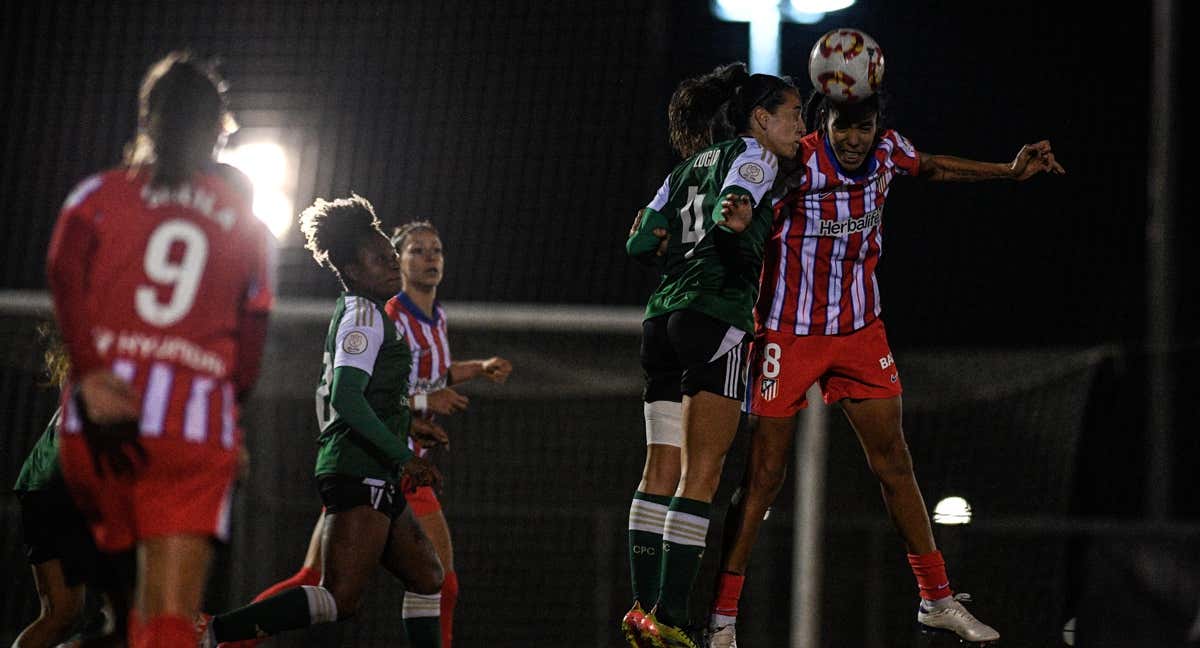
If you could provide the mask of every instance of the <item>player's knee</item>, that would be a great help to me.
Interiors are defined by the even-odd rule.
[[[781,490],[787,474],[787,466],[785,462],[771,462],[756,465],[750,475],[748,492],[747,496],[753,499],[765,499],[772,502]]]
[[[873,472],[880,480],[889,483],[895,480],[908,478],[912,473],[912,460],[906,442],[901,435],[894,439],[873,449],[868,454],[868,461]]]
[[[444,570],[440,562],[435,558],[420,577],[412,579],[412,582],[406,583],[406,589],[417,594],[428,595],[437,594],[441,592],[444,581]]]
[[[662,400],[644,403],[644,416],[646,427],[646,445],[656,444],[670,446],[677,448],[681,447],[683,439],[682,422],[682,406],[681,402]]]

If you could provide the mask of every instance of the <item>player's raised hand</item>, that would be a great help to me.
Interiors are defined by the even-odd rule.
[[[461,395],[452,388],[447,387],[427,394],[427,405],[428,411],[442,415],[449,415],[459,411],[465,411],[469,403],[469,399],[465,396]]]
[[[748,227],[753,217],[753,210],[749,195],[729,193],[725,195],[721,203],[721,215],[724,220],[724,226],[734,232],[740,233]]]
[[[503,358],[498,356],[482,361],[481,368],[481,375],[493,383],[504,384],[512,370],[512,366],[510,362]]]
[[[1048,139],[1037,142],[1023,146],[1010,166],[1013,174],[1013,179],[1017,181],[1023,181],[1039,173],[1048,172],[1061,175],[1066,173],[1064,168],[1056,160]]]
[[[414,490],[418,487],[427,486],[439,490],[442,482],[442,475],[436,466],[425,458],[412,456],[403,468],[405,490]]]
[[[433,421],[420,417],[413,417],[411,423],[409,435],[422,447],[427,448],[438,446],[449,446],[449,440],[448,435],[442,426]]]

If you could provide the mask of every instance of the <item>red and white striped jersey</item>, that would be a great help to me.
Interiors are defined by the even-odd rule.
[[[93,176],[79,185],[68,198],[57,223],[48,258],[48,276],[58,320],[77,377],[105,367],[130,384],[141,399],[140,430],[142,437],[172,439],[232,448],[238,443],[236,393],[253,385],[257,375],[266,318],[253,325],[247,317],[268,312],[272,303],[270,271],[274,244],[265,226],[252,214],[248,180],[230,168],[214,164],[173,190],[151,187],[148,173],[117,169]],[[65,432],[80,431],[79,414],[70,398],[64,398]]]
[[[911,143],[897,132],[887,129],[858,175],[849,175],[841,169],[828,142],[816,132],[803,138],[798,160],[804,166],[802,178],[775,207],[775,226],[766,246],[760,293],[755,313],[756,329],[791,332],[797,335],[840,335],[860,329],[876,319],[881,311],[879,288],[875,273],[883,248],[882,212],[892,180],[898,175],[916,175],[920,157]]]
[[[412,366],[409,378],[409,396],[434,392],[447,386],[451,359],[448,341],[446,319],[444,310],[439,302],[434,302],[432,319],[416,306],[406,294],[401,292],[387,302],[385,309],[390,317],[396,321],[409,345],[412,356]],[[409,447],[420,456],[425,455],[424,449],[417,446],[410,437]],[[414,416],[432,417],[431,413],[414,410]]]
[[[409,394],[414,395],[431,393],[447,386],[451,361],[447,335],[445,312],[439,302],[434,302],[432,319],[413,303],[405,293],[400,293],[386,303],[386,310],[402,329],[412,352],[412,366],[409,378]]]

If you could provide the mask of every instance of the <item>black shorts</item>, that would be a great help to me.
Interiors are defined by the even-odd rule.
[[[85,520],[67,491],[65,485],[59,484],[43,490],[16,492],[21,506],[22,528],[28,562],[33,566],[52,560],[60,560],[66,585],[73,586],[96,581],[97,567],[103,560],[95,545]]]
[[[406,499],[399,494],[395,483],[385,480],[337,474],[318,475],[318,484],[321,498],[326,511],[330,513],[344,512],[356,507],[365,505],[394,518],[403,513],[406,506]]]
[[[641,361],[645,376],[644,402],[681,401],[683,395],[691,396],[703,390],[740,401],[744,398],[747,375],[747,334],[739,329],[701,312],[684,309],[644,321],[641,351]]]

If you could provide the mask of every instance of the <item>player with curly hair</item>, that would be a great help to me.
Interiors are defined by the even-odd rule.
[[[504,383],[513,369],[508,361],[499,357],[456,361],[451,359],[445,312],[436,296],[444,271],[443,246],[436,229],[430,221],[414,221],[394,229],[391,241],[399,257],[404,289],[386,303],[385,310],[401,327],[413,357],[409,380],[410,407],[414,413],[408,446],[416,454],[424,456],[428,446],[444,445],[449,439],[434,417],[449,415],[467,408],[468,399],[453,389],[453,385],[481,377],[496,383]],[[440,634],[441,648],[451,648],[453,632],[453,614],[459,591],[450,532],[439,501],[431,486],[404,488],[404,497],[421,527],[430,538],[444,569],[443,587],[437,595],[406,591],[402,613],[409,642],[416,648],[437,645],[435,635]],[[321,578],[320,541],[324,516],[323,512],[314,527],[302,567],[297,573],[263,591],[254,600],[262,600],[290,588],[318,584]],[[228,644],[228,648],[254,648],[256,640]]]
[[[384,304],[403,287],[399,261],[369,202],[358,195],[332,201],[318,200],[301,214],[301,228],[316,262],[329,268],[343,284],[329,327],[323,358],[323,372],[316,391],[319,448],[315,471],[325,511],[320,528],[321,584],[303,585],[210,619],[201,645],[273,636],[283,631],[347,619],[356,613],[370,576],[380,564],[412,591],[430,596],[441,590],[444,572],[430,541],[397,491],[403,475],[419,486],[436,485],[441,478],[436,468],[405,445],[412,417],[407,388],[413,358],[402,329],[388,317]]]

